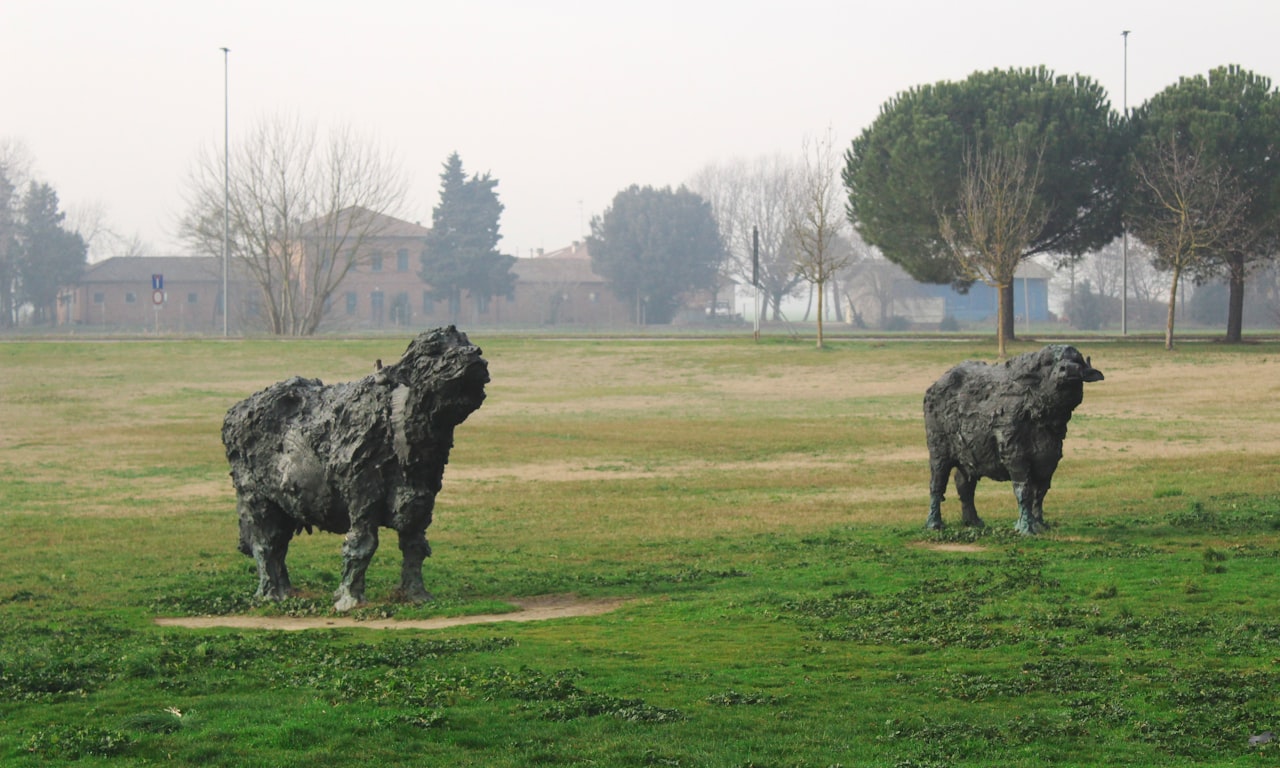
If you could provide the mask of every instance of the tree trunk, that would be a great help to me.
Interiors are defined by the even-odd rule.
[[[825,283],[821,282],[816,284],[817,304],[817,349],[823,349],[823,301],[825,290]]]
[[[998,358],[1002,360],[1006,359],[1006,347],[1007,337],[1005,320],[1012,303],[1012,294],[1011,285],[1000,285],[996,286],[998,301],[997,339]]]
[[[1240,343],[1242,339],[1243,313],[1245,285],[1245,266],[1243,254],[1232,254],[1227,258],[1229,292],[1226,343]]]
[[[1165,344],[1165,349],[1171,351],[1174,347],[1173,336],[1174,330],[1178,285],[1180,280],[1181,268],[1174,267],[1172,281],[1170,290],[1166,323]]]
[[[1009,284],[998,287],[999,298],[998,302],[1000,330],[1003,336],[1004,342],[1016,340],[1014,317],[1015,313],[1014,290],[1014,284],[1012,280]],[[1004,343],[1002,342],[1000,352],[1002,358],[1004,355]]]

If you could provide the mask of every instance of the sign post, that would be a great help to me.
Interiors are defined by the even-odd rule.
[[[165,298],[163,274],[152,274],[152,282],[153,300],[155,320],[155,331],[159,335],[159,323],[158,318],[160,307],[163,305]]]

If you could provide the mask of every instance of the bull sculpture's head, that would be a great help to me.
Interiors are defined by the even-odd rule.
[[[1066,345],[1058,345],[1047,348],[1053,355],[1054,360],[1053,377],[1059,381],[1071,383],[1079,382],[1084,383],[1096,382],[1104,380],[1103,372],[1091,366],[1091,359],[1082,355],[1076,348]]]
[[[393,418],[397,453],[402,463],[413,466],[421,462],[432,463],[447,456],[453,429],[481,406],[485,398],[484,386],[489,382],[488,368],[479,348],[471,344],[464,333],[451,326],[419,335],[409,346],[400,361],[384,368],[377,373],[393,386]]]

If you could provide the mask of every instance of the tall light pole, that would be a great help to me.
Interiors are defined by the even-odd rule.
[[[1121,307],[1122,311],[1121,324],[1122,335],[1127,335],[1127,314],[1128,272],[1127,221],[1122,227],[1122,295]],[[1127,123],[1128,118],[1127,97],[1127,41],[1130,31],[1125,29],[1122,33],[1124,44],[1123,90],[1123,101],[1124,117]]]
[[[228,326],[229,304],[228,286],[229,260],[229,88],[229,48],[221,47],[224,54],[224,213],[222,270],[223,274],[222,306],[223,314],[223,337],[229,336]]]

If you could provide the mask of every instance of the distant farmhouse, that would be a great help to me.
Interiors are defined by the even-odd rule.
[[[220,260],[209,257],[116,257],[88,266],[79,284],[62,290],[58,304],[59,324],[135,330],[156,330],[166,333],[186,333],[197,334],[220,333],[222,328],[222,281]],[[237,283],[233,291],[243,290]]]
[[[995,319],[998,311],[998,297],[995,289],[981,282],[975,283],[963,294],[951,286],[919,283],[898,266],[886,260],[876,259],[857,264],[842,286],[848,318],[872,328],[886,328],[895,317],[914,326],[935,328],[945,320],[951,319],[961,323],[980,323]],[[1042,265],[1024,260],[1017,269],[1013,287],[1014,313],[1018,322],[1044,323],[1050,321],[1049,300],[1049,283],[1053,273]]]
[[[453,318],[446,303],[434,301],[417,273],[428,230],[417,224],[396,219],[379,228],[379,235],[366,241],[362,254],[332,296],[320,331],[359,331],[397,328],[422,328],[454,322],[469,324],[613,326],[630,323],[635,310],[615,297],[604,278],[593,272],[586,245],[577,242],[566,248],[517,260],[512,269],[517,279],[512,297],[467,297]],[[89,266],[78,284],[64,289],[59,302],[59,323],[90,328],[188,334],[221,334],[223,325],[221,260],[216,257],[114,257]],[[260,290],[235,261],[228,279],[231,311],[227,326],[235,334],[262,329]]]

